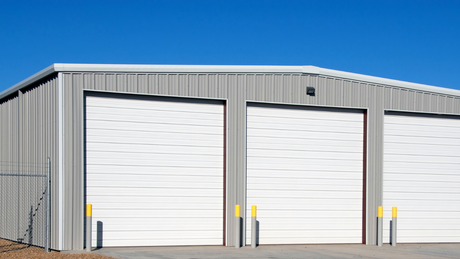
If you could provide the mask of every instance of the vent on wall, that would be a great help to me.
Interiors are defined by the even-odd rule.
[[[315,96],[315,88],[313,87],[307,87],[306,90],[306,94],[310,96]]]

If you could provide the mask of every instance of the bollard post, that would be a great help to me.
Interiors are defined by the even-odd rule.
[[[257,222],[256,218],[257,210],[257,206],[253,205],[252,208],[252,214],[251,231],[251,244],[252,248],[256,248],[257,246],[256,240],[257,234]]]
[[[91,204],[87,204],[86,209],[86,251],[91,252],[92,240],[92,206]]]
[[[393,207],[392,210],[392,219],[391,240],[391,244],[392,246],[396,246],[397,242],[397,207]]]
[[[382,241],[383,237],[383,208],[384,207],[380,206],[378,208],[378,214],[377,231],[377,244],[378,246],[382,246],[383,240]]]
[[[235,221],[236,219],[235,226],[235,248],[240,248],[241,241],[240,240],[241,235],[240,230],[241,226],[240,211],[240,205],[236,205],[235,208]]]

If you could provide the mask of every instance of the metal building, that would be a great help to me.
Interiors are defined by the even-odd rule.
[[[85,204],[93,204],[93,246],[235,245],[234,206],[238,203],[244,211],[242,241],[250,245],[250,205],[257,205],[260,225],[259,244],[376,243],[376,227],[377,207],[383,205],[386,234],[393,205],[399,209],[398,241],[407,243],[428,242],[460,242],[460,91],[308,66],[220,66],[55,64],[0,93],[0,161],[39,162],[51,157],[51,248],[58,250],[78,250],[84,248]]]

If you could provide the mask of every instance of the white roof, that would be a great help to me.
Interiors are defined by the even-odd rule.
[[[314,66],[268,66],[236,65],[138,65],[104,64],[68,64],[56,63],[20,82],[0,93],[0,99],[51,74],[58,72],[110,72],[153,73],[295,73],[312,74],[337,77],[348,79],[354,81],[362,81],[379,85],[386,85],[441,94],[460,96],[460,91],[458,90],[427,85],[414,83],[371,76],[322,68]]]

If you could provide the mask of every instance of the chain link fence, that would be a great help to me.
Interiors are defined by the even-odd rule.
[[[49,252],[50,230],[50,159],[41,163],[26,163],[8,162],[0,161],[0,253],[32,247],[43,248]]]

